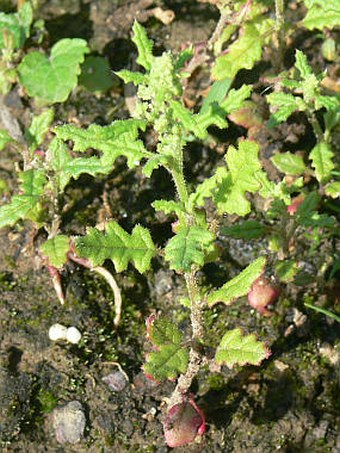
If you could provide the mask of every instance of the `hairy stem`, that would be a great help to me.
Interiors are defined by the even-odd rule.
[[[320,125],[315,115],[314,111],[311,110],[307,113],[308,119],[310,122],[312,127],[318,143],[324,141],[324,135]]]

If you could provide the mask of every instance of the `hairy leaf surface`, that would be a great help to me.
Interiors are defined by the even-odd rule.
[[[70,240],[67,236],[63,235],[58,235],[52,238],[51,238],[44,242],[40,248],[43,255],[47,257],[49,261],[49,264],[57,268],[62,267],[67,261],[67,253],[70,247]]]
[[[320,142],[315,145],[310,154],[310,158],[312,162],[312,166],[315,170],[316,179],[320,182],[325,182],[330,179],[331,175],[331,171],[336,167],[333,162],[334,154],[328,144],[324,142]]]
[[[132,262],[138,271],[142,273],[150,269],[151,260],[156,254],[156,248],[153,242],[149,231],[145,228],[139,225],[135,226],[131,234],[127,233],[117,222],[111,221],[105,225],[105,231],[101,231],[96,228],[90,228],[86,236],[78,237],[74,240],[77,253],[82,257],[88,258],[94,266],[100,265],[107,259],[111,259],[117,272],[121,272],[127,269],[128,263]]]
[[[214,239],[214,235],[210,232],[198,226],[193,226],[191,227],[186,227],[182,229],[172,238],[170,240],[165,248],[165,259],[170,262],[170,268],[180,272],[180,271],[189,272],[193,265],[203,266],[204,263],[205,253],[213,243]]]
[[[218,364],[224,364],[231,368],[236,364],[242,366],[247,364],[258,365],[260,364],[262,360],[269,357],[270,353],[264,343],[256,339],[255,335],[242,335],[241,330],[237,328],[228,332],[224,335],[220,344],[217,349],[215,359]]]

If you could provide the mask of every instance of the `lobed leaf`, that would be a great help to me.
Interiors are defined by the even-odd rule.
[[[214,234],[203,228],[198,226],[195,226],[182,228],[173,238],[172,237],[165,248],[165,259],[170,262],[170,268],[179,272],[183,271],[189,273],[193,265],[203,266],[205,256],[205,252],[209,250],[214,240]]]
[[[312,162],[312,166],[315,170],[316,179],[320,182],[324,182],[329,180],[331,176],[331,172],[335,167],[333,162],[334,154],[331,149],[329,145],[325,142],[318,142],[314,147],[310,153],[310,158]]]
[[[174,323],[164,319],[155,319],[150,325],[148,334],[150,339],[156,347],[157,350],[148,354],[146,363],[143,368],[146,374],[151,376],[154,380],[175,379],[180,374],[186,373],[189,357],[188,350],[181,345],[183,341],[183,334]]]
[[[31,124],[25,132],[26,139],[29,145],[30,152],[36,150],[42,143],[48,131],[54,118],[54,109],[49,109],[36,116],[33,117]]]
[[[100,159],[97,159],[103,167],[102,173],[106,173],[111,170],[115,160],[120,156],[126,156],[129,168],[136,166],[142,158],[150,155],[145,148],[143,142],[138,139],[139,129],[145,130],[146,125],[145,121],[133,119],[121,120],[115,121],[107,126],[102,126],[93,124],[86,129],[82,129],[72,125],[66,125],[55,128],[54,131],[57,137],[63,140],[73,140],[73,151],[83,152],[91,148],[99,150],[103,153]]]
[[[148,37],[144,28],[135,20],[133,27],[133,36],[132,40],[137,47],[138,51],[138,55],[137,62],[142,66],[148,71],[150,71],[154,58],[152,51],[153,47],[153,43]]]
[[[217,349],[215,359],[218,364],[225,364],[230,368],[236,364],[242,366],[248,364],[255,365],[259,365],[261,361],[269,357],[270,353],[264,343],[256,339],[255,335],[243,335],[239,328],[227,332],[223,337],[222,340]]]
[[[111,221],[105,225],[105,232],[101,231],[96,228],[90,228],[86,236],[76,238],[74,242],[76,250],[80,257],[84,257],[89,259],[93,266],[101,265],[106,259],[111,259],[117,272],[121,272],[127,269],[128,263],[131,261],[139,272],[142,273],[150,269],[151,263],[151,259],[155,256],[157,251],[150,234],[148,230],[140,225],[136,225],[131,234],[127,233],[117,222]]]
[[[263,273],[266,261],[265,257],[259,257],[242,271],[241,273],[231,280],[226,283],[219,289],[214,291],[208,295],[207,300],[208,305],[211,306],[218,302],[222,302],[227,305],[229,305],[236,299],[247,294],[250,290],[254,281]]]
[[[229,147],[226,156],[226,160],[229,170],[224,169],[219,171],[218,179],[218,183],[213,195],[216,206],[219,213],[237,214],[243,216],[250,212],[250,203],[246,197],[247,192],[254,193],[261,190],[264,181],[268,182],[266,175],[262,170],[262,166],[258,157],[259,147],[254,141],[240,141],[238,150],[232,146]]]
[[[95,156],[91,157],[75,158],[71,156],[67,145],[62,141],[56,138],[51,143],[47,152],[47,160],[54,173],[54,178],[57,184],[58,190],[62,192],[71,179],[77,179],[80,175],[85,173],[94,176],[97,174],[107,174],[112,170],[112,166],[102,163],[101,159]]]
[[[326,1],[322,0],[309,0],[305,1],[308,11],[306,15],[302,21],[302,25],[306,28],[310,30],[319,29],[317,30],[330,29],[340,25],[340,5],[338,0],[330,0]]]
[[[340,182],[336,181],[328,184],[325,187],[325,191],[326,195],[331,197],[332,198],[336,198],[340,197]]]
[[[306,166],[301,156],[287,152],[285,153],[281,153],[274,155],[271,160],[277,169],[281,172],[290,175],[299,175],[303,174],[306,169]]]
[[[48,58],[40,52],[35,51],[26,55],[18,67],[19,77],[20,81],[27,91],[28,95],[35,98],[40,102],[44,104],[63,102],[67,99],[72,90],[76,87],[79,73],[81,72],[80,65],[84,60],[85,54],[90,51],[85,40],[76,38],[72,39],[67,38],[59,41],[52,47],[50,57]]]
[[[24,172],[20,173],[21,185],[22,194],[13,196],[11,202],[0,207],[0,228],[7,226],[11,226],[21,219],[33,218],[35,221],[38,214],[36,210],[46,183],[46,176],[43,170],[30,169]]]
[[[268,124],[270,127],[275,126],[286,120],[293,112],[298,111],[302,111],[306,109],[306,106],[304,102],[301,98],[296,97],[291,94],[281,93],[272,93],[267,96],[267,100],[270,105],[274,108],[274,113],[272,114]]]
[[[70,246],[70,240],[67,236],[63,235],[58,235],[51,238],[46,241],[41,245],[40,249],[43,255],[47,257],[49,261],[49,264],[57,268],[62,267],[68,260],[67,256]]]
[[[261,59],[262,53],[262,40],[259,32],[254,25],[249,23],[244,26],[243,33],[238,40],[228,47],[228,53],[217,58],[215,66],[213,67],[212,74],[215,80],[220,80],[228,78],[233,79],[240,69],[252,69],[255,63]]]

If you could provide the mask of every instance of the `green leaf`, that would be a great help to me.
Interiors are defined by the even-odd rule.
[[[336,198],[340,197],[340,182],[336,181],[338,182],[333,182],[326,185],[325,190],[326,195],[331,197],[332,198]]]
[[[310,30],[319,29],[317,30],[322,30],[326,28],[331,29],[335,27],[340,25],[340,5],[338,0],[310,0],[304,2],[308,8],[308,12],[302,22],[302,25],[306,28]]]
[[[151,259],[156,255],[157,251],[150,234],[148,230],[140,225],[136,225],[130,235],[114,221],[110,221],[105,226],[104,233],[96,228],[90,228],[86,236],[75,238],[75,245],[77,253],[82,257],[88,258],[94,266],[100,265],[107,259],[111,259],[117,272],[121,272],[127,269],[129,261],[132,261],[137,270],[142,273],[150,269]]]
[[[54,118],[54,109],[48,109],[40,114],[39,116],[34,116],[30,127],[26,130],[25,135],[27,142],[28,142],[30,151],[34,151],[41,145],[44,140],[45,136],[49,130],[49,129]]]
[[[131,83],[132,83],[136,86],[138,86],[141,84],[146,83],[147,79],[146,75],[143,74],[139,72],[134,72],[127,70],[121,70],[114,73],[123,80],[126,84]]]
[[[0,207],[0,228],[14,225],[19,220],[32,218],[34,221],[37,214],[36,209],[43,193],[44,187],[46,183],[46,179],[45,172],[42,170],[31,169],[24,172],[20,173],[21,185],[22,194],[13,196],[11,202]]]
[[[264,268],[266,263],[265,257],[259,257],[242,271],[241,273],[231,280],[226,283],[219,289],[209,294],[207,300],[208,305],[211,306],[218,302],[222,302],[227,305],[229,305],[236,299],[247,294],[250,290],[255,280],[264,272]]]
[[[335,166],[332,160],[334,156],[334,154],[328,144],[324,142],[320,142],[315,145],[310,154],[310,158],[312,162],[312,166],[315,170],[316,179],[320,182],[325,182],[329,180],[331,176],[331,172],[335,167]]]
[[[296,61],[295,62],[295,67],[299,70],[301,78],[304,79],[308,79],[309,76],[313,75],[313,72],[308,62],[307,56],[301,51],[300,50],[296,50],[295,57]]]
[[[170,240],[165,248],[165,257],[166,261],[170,261],[170,268],[179,272],[183,271],[186,272],[190,272],[193,265],[203,266],[204,262],[205,254],[214,241],[214,235],[210,232],[198,226],[194,226],[190,227],[186,227],[182,229],[172,238]]]
[[[251,85],[243,85],[238,89],[234,89],[230,90],[227,97],[220,104],[221,108],[228,114],[236,110],[240,109],[243,105],[245,99],[249,98],[251,93],[252,89]]]
[[[178,329],[177,325],[166,320],[162,319],[156,319],[150,326],[149,333],[149,337],[158,350],[147,355],[147,361],[143,368],[146,374],[152,376],[155,380],[174,379],[180,374],[184,374],[187,369],[189,358],[189,354],[187,349],[181,346],[183,339],[183,333]]]
[[[0,151],[9,143],[15,140],[10,136],[6,130],[2,129],[0,129]]]
[[[215,66],[213,67],[212,74],[216,80],[220,80],[228,78],[233,79],[240,69],[252,69],[255,63],[261,59],[262,53],[262,40],[259,32],[253,24],[246,24],[244,27],[243,33],[238,40],[228,47],[228,53],[217,58]]]
[[[293,154],[289,152],[285,152],[287,153],[282,153],[274,155],[271,159],[276,168],[281,172],[290,175],[299,175],[303,174],[306,169],[303,159],[301,156]]]
[[[145,148],[143,142],[138,139],[139,129],[145,130],[146,125],[145,121],[133,119],[127,120],[118,120],[107,126],[101,126],[94,124],[90,125],[87,129],[82,129],[72,125],[66,125],[55,128],[54,131],[57,137],[63,140],[73,140],[73,151],[83,152],[89,149],[96,149],[102,151],[103,154],[100,159],[100,162],[103,167],[102,173],[108,173],[107,169],[112,169],[115,160],[120,156],[126,156],[129,168],[136,166],[142,158],[150,155]]]
[[[278,261],[275,265],[275,271],[281,282],[288,283],[294,280],[294,278],[298,270],[298,265],[295,261],[291,260],[285,260],[281,261]]]
[[[215,81],[212,85],[207,96],[206,97],[203,102],[199,113],[205,113],[209,110],[209,106],[214,103],[220,104],[225,97],[232,83],[232,79],[228,78],[227,79],[219,80]]]
[[[147,36],[145,29],[135,20],[133,27],[133,36],[132,40],[136,45],[138,50],[138,54],[137,63],[144,67],[148,71],[150,71],[154,58],[152,51],[153,47],[153,43]]]
[[[318,207],[320,200],[320,195],[316,192],[310,192],[305,198],[298,208],[296,217],[298,224],[299,224],[305,227],[332,227],[335,223],[335,219],[325,214],[319,214],[316,210]]]
[[[34,97],[41,103],[46,104],[66,101],[72,90],[77,86],[78,76],[81,70],[80,65],[84,60],[85,54],[89,52],[86,41],[77,38],[71,39],[66,38],[59,41],[52,47],[50,57],[48,58],[40,52],[32,52],[26,55],[18,67],[19,77],[21,83],[27,91],[29,96]]]
[[[182,216],[185,212],[183,207],[180,203],[173,200],[156,200],[150,205],[157,211],[163,211],[165,214],[176,213],[177,216]]]
[[[81,67],[81,73],[79,79],[79,84],[85,87],[89,91],[95,93],[105,93],[114,86],[118,84],[118,80],[116,76],[111,71],[109,63],[106,58],[99,56],[87,56],[85,60]]]
[[[301,98],[295,97],[291,94],[281,93],[272,93],[267,96],[267,100],[270,105],[274,107],[274,113],[272,114],[268,124],[271,127],[275,126],[286,120],[293,112],[306,110],[306,105]]]
[[[42,254],[48,258],[50,265],[51,265],[57,268],[60,268],[68,261],[67,254],[70,248],[70,240],[67,236],[63,235],[58,235],[49,239],[42,244],[40,248]]]
[[[258,157],[259,147],[254,141],[240,141],[238,150],[231,145],[228,149],[226,159],[229,171],[225,170],[223,175],[222,169],[220,172],[218,184],[214,194],[214,200],[219,213],[237,214],[243,216],[249,213],[251,208],[250,203],[246,197],[246,192],[254,193],[261,190],[262,185],[257,175],[263,175],[266,179],[266,176],[262,170],[261,164]]]
[[[29,37],[30,31],[30,26],[33,20],[33,11],[30,2],[25,2],[17,13],[7,14],[0,12],[0,49],[6,49],[5,34],[8,33],[10,34],[12,41],[10,48],[13,49],[17,49],[22,47],[25,41]]]
[[[94,176],[97,174],[108,174],[112,169],[112,165],[105,166],[101,161],[101,159],[95,156],[89,157],[83,157],[75,158],[71,157],[68,147],[64,142],[56,138],[51,143],[47,152],[47,161],[54,173],[54,178],[61,193],[72,178],[77,179],[80,175],[85,173]]]
[[[258,221],[253,220],[249,220],[240,224],[228,227],[225,227],[220,230],[220,233],[224,235],[233,237],[239,239],[244,239],[249,240],[253,239],[258,238],[264,235],[266,231],[266,227]]]
[[[257,340],[254,334],[243,336],[241,330],[237,328],[228,332],[223,336],[222,340],[217,349],[215,357],[217,364],[225,364],[230,368],[236,364],[241,366],[249,364],[254,365],[259,365],[261,361],[269,357],[270,352],[263,342]]]

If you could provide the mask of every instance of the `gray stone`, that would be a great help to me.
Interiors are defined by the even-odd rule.
[[[62,444],[67,443],[75,444],[80,441],[83,436],[86,423],[85,415],[81,404],[77,401],[73,401],[63,406],[55,408],[52,413],[52,423],[55,433],[57,441]]]

